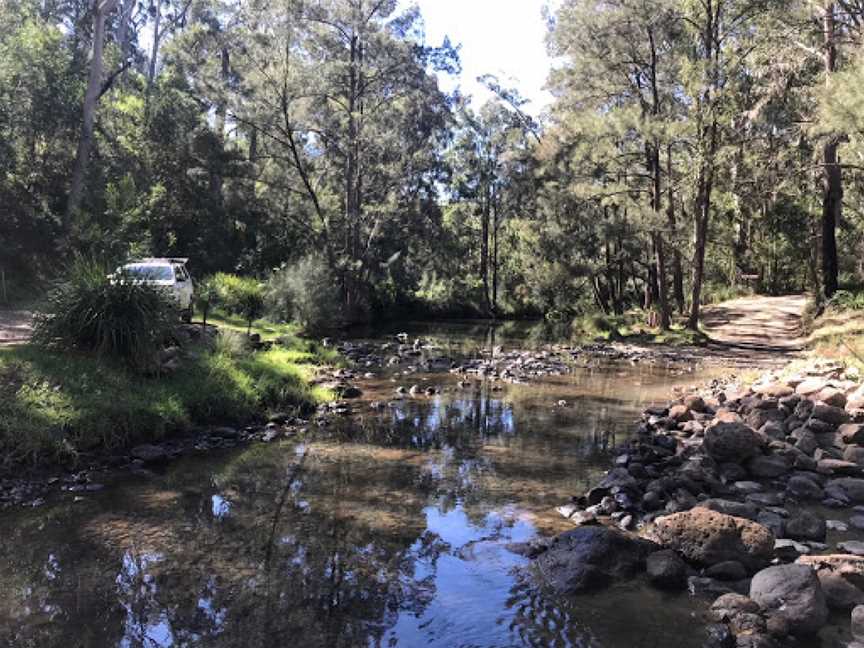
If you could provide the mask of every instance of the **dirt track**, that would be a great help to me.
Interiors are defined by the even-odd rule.
[[[807,299],[806,294],[778,297],[768,297],[762,296],[742,298],[703,308],[702,317],[703,329],[711,340],[705,349],[711,354],[726,357],[736,365],[751,361],[756,365],[784,363],[803,351],[804,343],[801,327],[801,319]]]
[[[32,331],[32,320],[33,316],[31,312],[23,310],[0,310],[0,345],[24,342],[29,338]]]

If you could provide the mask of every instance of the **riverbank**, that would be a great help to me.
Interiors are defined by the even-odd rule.
[[[799,362],[784,370],[768,372],[751,382],[720,381],[701,391],[695,390],[665,406],[646,409],[634,437],[617,451],[613,468],[595,486],[558,509],[577,528],[554,539],[515,548],[535,558],[535,566],[543,581],[563,594],[586,592],[644,572],[655,588],[683,589],[714,603],[706,611],[706,646],[790,646],[818,633],[829,620],[829,611],[848,611],[864,602],[864,481],[864,387],[859,370],[835,363]],[[864,638],[855,622],[851,628],[857,640]]]
[[[45,349],[28,344],[0,347],[0,398],[4,404],[0,422],[0,476],[54,466],[76,469],[97,461],[116,462],[117,453],[127,453],[136,446],[200,432],[214,426],[244,426],[265,421],[277,413],[307,414],[334,395],[311,383],[321,366],[337,360],[335,354],[292,336],[255,350],[242,335],[215,337],[215,329],[189,325],[177,328],[177,344],[164,352],[159,375],[144,376],[117,362],[79,353]]]

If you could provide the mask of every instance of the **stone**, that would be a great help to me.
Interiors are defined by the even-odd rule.
[[[799,500],[821,500],[824,496],[824,492],[821,486],[811,479],[801,475],[793,475],[787,483],[787,493]]]
[[[131,449],[130,456],[145,463],[156,463],[164,461],[168,459],[168,453],[163,447],[150,444],[142,444]]]
[[[849,421],[849,415],[844,409],[819,402],[813,406],[812,417],[816,419],[833,425],[838,426]]]
[[[736,641],[728,626],[725,624],[712,624],[705,628],[705,640],[702,645],[702,648],[736,648]]]
[[[808,546],[790,539],[783,538],[775,541],[774,551],[779,559],[790,561],[794,560],[799,556],[809,554],[811,550]]]
[[[864,542],[855,540],[850,540],[848,541],[842,542],[837,545],[838,549],[842,552],[858,556],[864,556]]]
[[[840,408],[845,408],[847,401],[847,396],[842,390],[829,386],[819,392],[816,396],[816,399],[830,406]]]
[[[677,553],[671,550],[661,550],[648,555],[646,562],[646,569],[650,582],[657,587],[665,589],[679,589],[685,586],[687,575],[687,566]]]
[[[780,382],[770,383],[753,387],[755,393],[771,398],[784,398],[790,396],[795,393],[795,390],[787,384]]]
[[[864,642],[864,606],[858,605],[851,611],[851,631],[853,638],[857,641]]]
[[[210,429],[210,435],[216,437],[227,439],[237,439],[240,435],[240,431],[235,428],[226,426],[222,426],[220,427],[215,427]]]
[[[606,474],[597,487],[603,489],[611,489],[616,487],[621,488],[632,488],[638,485],[637,481],[629,472],[626,468],[619,467],[611,470]]]
[[[775,512],[765,510],[759,512],[755,521],[769,529],[773,533],[776,538],[783,537],[785,526],[785,521],[780,515]]]
[[[705,571],[705,575],[709,577],[724,581],[740,581],[746,579],[748,575],[746,568],[739,561],[725,561],[708,567]]]
[[[827,384],[825,380],[821,378],[807,378],[796,387],[795,392],[802,396],[808,397],[817,394],[827,387]]]
[[[864,425],[852,423],[840,425],[837,431],[844,443],[849,444],[864,445]]]
[[[802,510],[785,521],[785,535],[789,538],[797,540],[804,540],[823,541],[826,536],[827,527],[824,519],[815,513],[806,510]]]
[[[713,599],[725,594],[734,593],[729,583],[724,583],[718,580],[707,577],[697,576],[690,576],[687,581],[687,588],[689,593],[693,596],[709,599]]]
[[[760,479],[769,479],[778,477],[785,474],[791,468],[791,464],[784,457],[777,455],[770,455],[766,456],[758,456],[753,458],[747,462],[747,468],[751,475]]]
[[[828,555],[802,556],[797,559],[797,563],[811,566],[816,570],[829,604],[833,607],[841,609],[850,609],[855,605],[864,603],[864,557],[847,554],[832,554]]]
[[[696,504],[696,507],[702,507],[716,512],[741,518],[744,518],[756,521],[759,514],[758,507],[750,503],[744,503],[731,500],[713,498],[702,501]]]
[[[756,569],[768,563],[773,556],[774,537],[770,530],[753,521],[724,514],[703,508],[695,508],[688,511],[659,518],[643,529],[643,535],[662,546],[676,550],[687,560],[707,566],[731,560],[739,561],[749,569]]]
[[[800,451],[808,455],[812,455],[818,447],[818,441],[815,435],[812,431],[802,428],[796,436],[796,441],[794,445]]]
[[[733,422],[719,422],[706,429],[704,439],[704,446],[708,454],[717,461],[722,462],[730,461],[740,463],[749,459],[759,454],[764,444],[763,439],[751,428],[741,423]]]
[[[857,514],[850,517],[848,521],[850,525],[854,528],[858,530],[864,530],[864,515]]]
[[[648,555],[658,549],[657,545],[647,540],[604,526],[583,526],[561,534],[554,539],[547,550],[536,561],[539,573],[555,591],[562,594],[589,591],[604,587],[616,579],[631,577],[643,569]]]
[[[856,463],[839,459],[826,458],[817,461],[817,469],[819,473],[830,475],[835,474],[851,476],[860,476],[863,468]]]
[[[703,398],[698,395],[692,394],[684,397],[684,404],[691,412],[702,413],[706,411],[706,404]]]
[[[669,413],[668,416],[678,424],[684,423],[693,419],[693,415],[686,405],[675,405],[669,409]]]
[[[844,460],[856,463],[860,466],[864,466],[864,447],[857,445],[848,445],[844,450],[843,456]]]
[[[772,566],[759,572],[752,579],[750,590],[750,597],[765,610],[775,613],[785,618],[788,623],[790,633],[796,636],[806,636],[815,634],[826,623],[828,616],[828,609],[816,571],[811,566],[802,564]]]
[[[837,489],[838,493],[844,495],[848,501],[856,503],[864,503],[864,479],[849,477],[842,477],[830,480],[826,486],[826,494],[836,498],[835,493],[829,493],[829,489]]]

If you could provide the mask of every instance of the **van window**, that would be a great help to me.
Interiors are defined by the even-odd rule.
[[[171,266],[163,265],[131,264],[124,267],[125,272],[133,278],[142,281],[170,281],[174,279],[174,274]]]

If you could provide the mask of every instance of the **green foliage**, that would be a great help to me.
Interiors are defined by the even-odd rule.
[[[338,328],[343,321],[342,301],[336,278],[323,258],[312,253],[295,264],[281,268],[272,274],[267,285],[267,298],[272,312],[286,320],[290,319],[296,321],[308,332],[318,332]]]
[[[80,451],[117,448],[161,439],[167,434],[201,424],[247,424],[257,417],[272,411],[308,410],[333,395],[308,383],[314,372],[311,364],[320,360],[303,346],[295,348],[278,347],[266,352],[236,354],[223,347],[212,353],[199,349],[186,358],[177,373],[159,378],[143,378],[122,364],[74,353],[49,351],[33,346],[0,349],[0,398],[5,405],[0,410],[0,474],[21,465],[60,461],[74,464]]]
[[[258,300],[263,300],[264,289],[261,283],[253,278],[224,273],[219,273],[205,280],[204,284],[210,297],[210,305],[217,305],[228,313],[245,317],[251,306],[255,305]]]
[[[203,324],[206,325],[208,316],[212,307],[218,306],[219,302],[219,293],[217,283],[214,278],[210,277],[196,284],[193,296],[194,304],[194,308],[202,313]]]
[[[839,290],[835,294],[828,302],[827,306],[848,310],[864,310],[864,291]]]
[[[78,256],[49,291],[45,302],[39,309],[35,319],[34,340],[41,345],[95,353],[99,356],[121,359],[140,369],[150,368],[177,318],[176,308],[169,297],[152,287],[130,279],[120,271],[110,276],[102,264]]]

